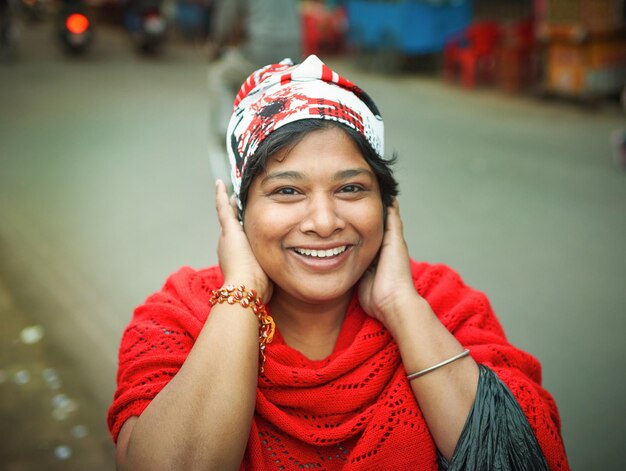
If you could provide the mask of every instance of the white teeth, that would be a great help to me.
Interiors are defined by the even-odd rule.
[[[315,257],[319,258],[323,258],[335,256],[343,252],[347,249],[347,246],[342,246],[331,249],[325,250],[320,250],[299,248],[293,249],[298,253],[302,255]]]

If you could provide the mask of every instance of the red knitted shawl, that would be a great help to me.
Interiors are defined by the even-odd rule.
[[[362,310],[355,296],[350,304],[334,352],[324,360],[313,362],[285,344],[279,332],[268,347],[265,374],[258,379],[255,414],[242,468],[254,470],[331,469],[354,470],[438,470],[436,447],[407,380],[397,346],[387,330]],[[209,292],[223,283],[219,267],[199,271],[183,268],[169,278],[161,292],[153,295],[137,309],[122,338],[119,361],[118,387],[107,419],[114,441],[123,423],[131,416],[138,416],[182,366],[210,311]],[[552,470],[569,470],[560,434],[560,422],[556,405],[549,393],[541,387],[541,367],[536,359],[510,345],[485,295],[466,286],[455,272],[445,266],[412,262],[412,272],[417,290],[429,303],[440,320],[471,353],[474,360],[491,368],[511,390],[525,413]]]

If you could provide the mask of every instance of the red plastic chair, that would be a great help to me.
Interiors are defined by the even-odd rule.
[[[502,30],[498,23],[490,21],[474,22],[465,32],[447,43],[444,49],[444,62],[443,66],[444,78],[449,81],[456,81],[458,76],[462,85],[468,88],[474,88],[477,83],[493,82],[495,75],[496,50],[502,35]]]
[[[303,52],[306,57],[311,54],[330,53],[340,52],[344,46],[344,34],[346,19],[346,15],[344,10],[340,8],[336,8],[328,11],[322,3],[308,3],[302,10],[301,16],[302,24],[302,32]]]

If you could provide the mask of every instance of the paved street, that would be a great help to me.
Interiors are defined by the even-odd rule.
[[[105,414],[115,386],[116,352],[122,331],[136,305],[161,286],[167,275],[182,265],[199,267],[216,262],[217,223],[213,206],[213,180],[207,152],[206,62],[192,46],[172,45],[160,59],[138,58],[121,33],[101,28],[93,52],[82,58],[65,58],[53,42],[49,24],[22,31],[20,60],[12,66],[0,64],[0,369],[0,423],[9,433],[0,444],[0,468],[10,470],[67,469],[112,470],[112,448],[107,438]],[[614,104],[587,111],[570,103],[513,97],[491,91],[468,92],[444,85],[434,78],[415,76],[388,77],[358,70],[345,58],[329,63],[367,90],[377,101],[386,120],[386,148],[400,155],[397,167],[406,237],[414,258],[450,264],[472,285],[487,293],[512,342],[536,356],[544,366],[544,382],[560,406],[564,437],[573,470],[620,469],[626,432],[623,401],[625,352],[622,339],[626,321],[626,172],[618,170],[612,161],[609,134],[626,123],[625,115]]]

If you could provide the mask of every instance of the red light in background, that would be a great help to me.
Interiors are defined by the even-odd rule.
[[[70,33],[77,34],[82,34],[88,29],[89,25],[89,21],[85,15],[79,14],[71,14],[66,20],[66,27]]]

